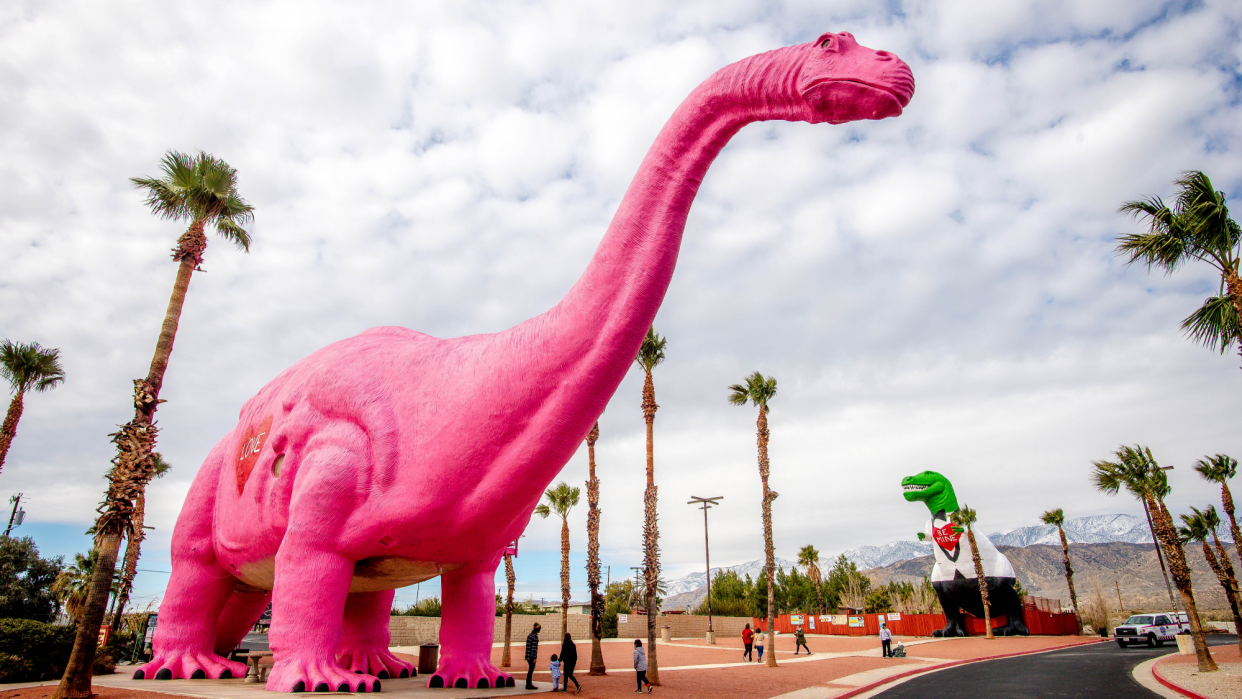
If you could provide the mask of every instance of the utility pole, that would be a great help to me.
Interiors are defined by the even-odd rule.
[[[631,570],[635,571],[634,591],[636,595],[642,589],[642,579],[641,574],[644,569],[643,567],[631,567]],[[645,595],[643,595],[643,596],[645,600]]]
[[[718,496],[707,498],[693,496],[687,504],[699,504],[704,513],[705,549],[706,559],[706,573],[707,593],[706,597],[709,623],[706,638],[706,642],[710,645],[715,644],[715,639],[712,618],[710,568],[710,552],[708,530],[708,522],[707,509],[718,505],[723,496]]]
[[[24,511],[19,510],[19,505],[24,493],[19,493],[9,498],[13,504],[12,513],[3,537],[8,538],[10,533],[14,526],[19,526],[24,520]]]
[[[1119,605],[1119,611],[1124,611],[1124,604],[1123,604],[1119,589],[1119,582],[1115,579],[1115,587]]]

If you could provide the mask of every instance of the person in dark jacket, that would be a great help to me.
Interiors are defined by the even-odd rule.
[[[530,690],[538,689],[533,682],[533,675],[538,657],[539,634],[541,627],[540,623],[535,623],[533,629],[527,637],[524,657],[528,664],[528,670],[526,681],[525,689]]]
[[[570,633],[566,633],[563,640],[560,653],[560,659],[562,664],[563,688],[568,693],[568,684],[572,680],[576,688],[576,693],[581,693],[581,686],[573,673],[575,668],[577,658],[576,647]]]

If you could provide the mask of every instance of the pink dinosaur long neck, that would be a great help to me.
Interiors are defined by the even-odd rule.
[[[666,292],[674,270],[688,213],[707,170],[724,146],[746,124],[759,120],[795,118],[793,101],[780,98],[793,83],[794,65],[781,59],[789,48],[754,56],[720,70],[691,93],[666,123],[643,161],[605,235],[583,275],[558,305],[536,320],[538,332],[552,342],[547,359],[580,378],[607,387],[607,393],[585,396],[583,431],[584,436],[632,364],[645,333],[652,324]]]
[[[672,276],[689,210],[704,176],[717,154],[745,124],[762,119],[796,119],[794,100],[779,96],[791,92],[796,69],[780,57],[788,48],[752,57],[724,68],[699,86],[675,111],[648,152],[587,269],[564,298],[553,309],[494,337],[505,346],[518,350],[519,361],[506,364],[509,377],[493,385],[513,385],[503,413],[488,414],[502,422],[498,429],[523,433],[509,449],[522,455],[521,467],[492,474],[495,478],[479,493],[503,492],[530,506],[514,508],[513,536],[520,532],[543,491],[577,449],[632,365],[647,329],[652,325]]]

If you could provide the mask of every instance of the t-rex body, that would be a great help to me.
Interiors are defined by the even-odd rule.
[[[907,501],[923,501],[932,515],[923,532],[918,534],[919,540],[932,540],[935,562],[931,579],[946,617],[946,627],[934,632],[934,636],[966,636],[964,610],[978,617],[984,616],[977,574],[968,540],[964,535],[964,529],[950,521],[950,517],[959,508],[952,485],[943,475],[929,470],[902,479],[903,495]],[[975,539],[987,583],[990,613],[993,618],[1002,615],[1006,616],[1006,624],[994,630],[995,635],[1030,635],[1024,623],[1021,598],[1014,589],[1016,575],[1008,559],[999,552],[987,537],[976,535]]]
[[[734,134],[750,121],[777,120],[838,123],[899,115],[915,90],[909,67],[894,55],[861,47],[850,34],[827,34],[810,43],[772,51],[727,66],[700,85],[674,113],[645,158],[587,270],[558,305],[539,316],[500,333],[442,340],[398,327],[376,328],[319,350],[280,374],[242,408],[238,425],[211,450],[192,486],[173,535],[173,573],[161,608],[153,659],[134,674],[138,678],[218,677],[243,673],[246,667],[217,655],[235,647],[271,599],[270,643],[275,659],[265,687],[275,691],[378,691],[380,678],[412,672],[412,667],[387,651],[393,589],[442,576],[442,654],[429,686],[486,687],[514,682],[490,662],[494,617],[493,575],[507,545],[520,535],[545,488],[573,455],[629,369],[669,285],[690,205],[711,162]]]

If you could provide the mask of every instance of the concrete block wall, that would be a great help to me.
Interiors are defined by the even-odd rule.
[[[658,618],[657,627],[669,626],[673,638],[705,638],[709,620],[706,616],[692,615],[665,615]],[[751,623],[752,619],[748,617],[729,617],[713,616],[712,625],[718,639],[729,637],[739,637],[746,623]],[[618,618],[618,638],[647,638],[647,617],[642,615],[628,614],[625,624]]]
[[[414,646],[426,643],[439,643],[440,617],[400,616],[390,616],[390,646]],[[559,640],[561,614],[512,615],[511,643],[516,646],[523,646],[526,638],[537,621],[542,627],[540,638],[545,642]],[[590,620],[589,616],[569,614],[567,630],[576,641],[590,640]],[[504,628],[505,618],[495,617],[493,642],[502,642],[504,638]]]

